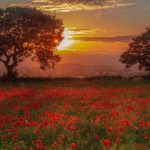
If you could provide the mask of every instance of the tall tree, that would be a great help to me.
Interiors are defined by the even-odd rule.
[[[132,42],[129,44],[129,48],[122,54],[121,53],[120,59],[119,61],[125,64],[127,68],[131,67],[133,65],[137,64],[140,70],[143,69],[148,70],[146,71],[150,71],[150,28],[147,28],[145,32],[138,36],[134,38],[133,38]]]
[[[26,58],[30,57],[32,61],[36,61],[40,64],[40,68],[43,69],[55,67],[53,66],[62,59],[61,58],[60,56],[54,54],[57,46],[62,40],[63,39],[62,34],[64,29],[63,26],[62,21],[58,19],[53,15],[45,14],[40,11],[37,10],[32,8],[14,7],[10,7],[5,9],[0,9],[0,60],[5,66],[7,72],[6,73],[6,77],[8,78],[12,78],[16,75],[17,71],[16,68],[20,62],[23,62],[25,58]]]

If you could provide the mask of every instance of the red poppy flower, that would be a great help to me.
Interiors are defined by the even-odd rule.
[[[110,147],[110,140],[108,139],[106,139],[101,142],[105,147]]]

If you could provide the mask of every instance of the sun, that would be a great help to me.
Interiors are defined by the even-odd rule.
[[[58,47],[57,45],[57,50],[65,50],[74,43],[74,40],[72,39],[73,37],[74,31],[72,31],[67,28],[65,28],[65,29],[62,36],[64,37],[64,38],[60,44],[59,45]]]

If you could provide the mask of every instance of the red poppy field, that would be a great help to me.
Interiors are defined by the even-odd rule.
[[[150,150],[150,87],[148,84],[117,86],[106,87],[102,86],[98,87],[94,85],[76,86],[45,86],[47,85],[39,86],[34,85],[32,86],[0,86],[0,150],[71,150],[75,149],[80,150],[145,150]]]

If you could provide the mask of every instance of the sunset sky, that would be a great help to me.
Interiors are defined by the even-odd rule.
[[[64,24],[65,29],[64,34],[64,39],[58,48],[58,52],[62,57],[62,64],[72,64],[95,65],[111,65],[118,66],[120,65],[118,61],[120,54],[127,49],[129,43],[133,37],[139,34],[144,31],[146,27],[150,26],[150,0],[0,0],[0,6],[3,8],[9,6],[17,6],[15,5],[24,6],[31,6],[41,10],[48,13],[54,13],[57,17],[62,19]]]

